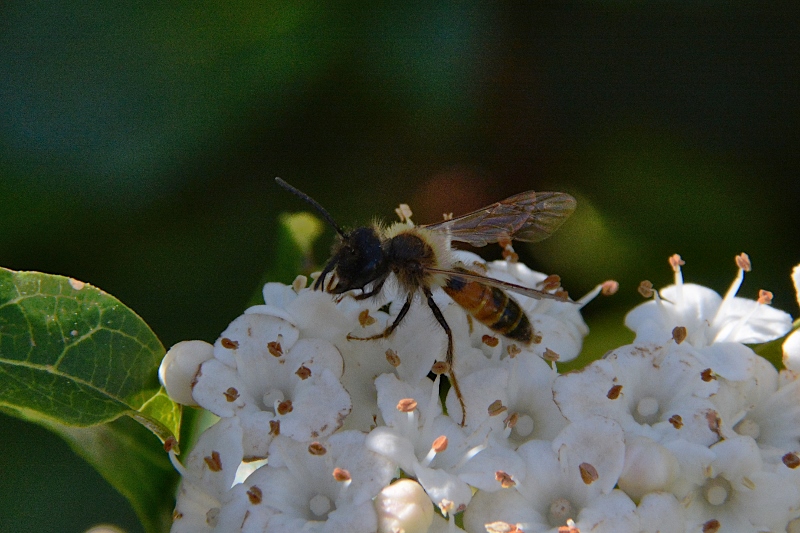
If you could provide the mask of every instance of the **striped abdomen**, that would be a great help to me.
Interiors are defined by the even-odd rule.
[[[530,321],[518,303],[509,297],[505,292],[500,289],[474,281],[456,277],[451,277],[443,288],[446,293],[457,303],[466,310],[476,319],[495,331],[511,339],[527,344],[531,342],[533,336]]]

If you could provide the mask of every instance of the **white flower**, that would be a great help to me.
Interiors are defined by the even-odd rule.
[[[750,532],[755,530],[778,531],[784,529],[789,519],[793,518],[800,496],[795,486],[785,478],[764,468],[756,443],[752,438],[740,436],[724,440],[711,447],[714,457],[706,480],[687,495],[684,500],[690,527],[718,524],[721,531]]]
[[[800,449],[800,381],[796,380],[786,382],[778,386],[778,373],[767,361],[762,359],[760,379],[755,380],[748,395],[738,394],[739,402],[735,403],[738,410],[726,419],[736,433],[752,437],[757,443],[764,459],[773,462],[779,462],[781,457],[788,452],[797,453]]]
[[[476,431],[481,425],[491,428],[490,438],[498,442],[506,441],[513,449],[532,439],[551,440],[568,424],[554,400],[552,386],[557,374],[549,364],[531,351],[522,350],[513,357],[506,357],[472,373],[459,376],[466,408],[466,427]],[[448,413],[460,413],[460,406],[451,388],[447,398]]]
[[[339,381],[342,371],[342,361],[338,350],[327,341],[320,339],[300,339],[298,328],[282,319],[256,312],[239,316],[224,332],[214,346],[214,359],[204,362],[194,384],[193,397],[197,403],[221,417],[239,416],[245,429],[245,456],[249,458],[264,458],[273,435],[282,434],[303,442],[331,434],[340,426],[351,407],[350,398]]]
[[[612,351],[601,360],[595,361],[580,371],[558,376],[553,386],[555,400],[564,415],[573,422],[590,414],[606,416],[619,422],[626,433],[647,437],[658,443],[678,439],[709,445],[719,440],[714,423],[716,411],[708,396],[717,391],[718,383],[703,373],[704,367],[691,355],[673,343],[663,347],[648,345],[628,345]]]
[[[236,418],[227,418],[219,421],[204,432],[187,458],[185,467],[176,462],[176,467],[183,474],[173,518],[172,533],[195,533],[217,531],[231,531],[241,522],[242,516],[232,516],[232,513],[223,511],[235,497],[231,490],[239,466],[243,458],[242,441],[242,430]]]
[[[364,446],[364,434],[353,431],[344,431],[330,437],[327,441],[301,444],[284,437],[275,438],[270,448],[270,462],[250,475],[243,485],[249,496],[244,531],[261,531],[267,533],[282,533],[286,531],[301,531],[325,533],[358,533],[377,530],[378,520],[372,500],[391,479],[396,467],[381,456],[368,451]]]
[[[434,504],[440,506],[445,501],[450,502],[456,512],[466,507],[472,496],[471,487],[489,491],[498,490],[512,477],[520,475],[523,470],[521,459],[512,450],[488,446],[487,438],[479,433],[468,434],[451,418],[442,414],[438,398],[438,379],[432,384],[425,378],[415,388],[401,381],[391,374],[385,374],[376,380],[381,413],[387,425],[375,428],[367,437],[367,447],[395,461],[403,471],[416,477]],[[504,478],[499,472],[509,475]]]
[[[673,338],[677,328],[686,328],[682,333],[683,341],[697,350],[693,353],[711,367],[717,374],[732,380],[746,380],[752,368],[754,353],[741,344],[764,342],[775,339],[785,334],[791,326],[791,317],[783,311],[777,310],[767,305],[771,299],[766,292],[756,301],[736,297],[746,270],[750,269],[749,258],[744,254],[737,257],[738,275],[723,299],[710,289],[697,285],[684,283],[680,267],[684,262],[676,255],[669,259],[675,272],[675,283],[655,293],[655,300],[640,305],[626,315],[625,324],[637,334],[634,344],[651,343],[663,345]]]
[[[509,524],[525,531],[555,531],[572,519],[580,531],[639,531],[639,523],[634,513],[635,505],[628,496],[614,488],[622,471],[625,449],[622,430],[617,423],[605,418],[593,416],[569,425],[552,441],[528,441],[517,450],[527,466],[525,476],[519,479],[513,487],[491,493],[479,491],[464,513],[465,529],[471,533],[484,532],[487,524]]]
[[[197,341],[172,347],[159,373],[170,396],[185,404],[198,404],[223,418],[202,435],[183,468],[173,531],[356,533],[455,533],[454,514],[462,511],[465,530],[476,533],[508,531],[543,532],[676,533],[697,529],[729,531],[782,530],[800,515],[800,365],[800,342],[791,337],[783,344],[787,369],[780,374],[745,344],[773,339],[788,331],[790,317],[769,307],[766,294],[757,302],[735,297],[748,261],[739,256],[740,275],[724,298],[707,288],[682,283],[680,257],[674,256],[675,283],[629,313],[625,323],[637,333],[634,344],[616,348],[581,371],[559,376],[553,363],[577,356],[587,330],[579,311],[601,288],[574,303],[512,295],[525,311],[536,333],[529,346],[510,340],[475,320],[442,290],[434,287],[433,296],[452,332],[455,349],[454,369],[463,395],[466,417],[461,427],[462,407],[451,387],[443,406],[439,380],[427,378],[434,361],[444,360],[447,337],[425,300],[416,295],[402,323],[391,335],[377,339],[396,318],[406,300],[391,275],[379,297],[360,300],[309,289],[301,276],[292,286],[266,284],[263,305],[251,307],[224,331],[214,346]],[[557,279],[509,262],[484,263],[471,254],[455,252],[457,259],[491,277],[550,292],[560,290]],[[794,280],[800,286],[800,264]]]
[[[650,493],[668,490],[674,484],[680,473],[680,463],[673,453],[665,447],[645,437],[634,437],[626,439],[625,461],[618,485],[629,496],[638,502]]]
[[[800,330],[796,330],[788,336],[783,345],[783,361],[784,365],[787,369],[795,374],[800,374]],[[800,263],[792,270],[792,278],[796,293],[798,305],[800,305]]]

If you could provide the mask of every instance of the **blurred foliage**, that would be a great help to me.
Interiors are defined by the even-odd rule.
[[[416,222],[435,221],[445,212],[461,213],[523,190],[563,190],[579,198],[578,212],[551,240],[518,250],[535,269],[561,274],[564,285],[576,298],[609,277],[621,281],[617,296],[595,300],[585,310],[588,324],[604,334],[586,341],[593,355],[631,338],[621,325],[625,311],[641,300],[635,289],[643,278],[659,287],[671,282],[668,255],[682,254],[686,279],[724,292],[735,274],[734,255],[746,250],[755,265],[739,294],[753,297],[761,287],[775,292],[774,306],[798,314],[788,271],[800,261],[800,226],[788,223],[800,197],[798,8],[794,4],[727,2],[436,3],[383,1],[371,3],[302,1],[125,3],[8,0],[0,6],[0,266],[65,274],[104,288],[140,314],[166,346],[193,337],[211,341],[243,307],[276,256],[278,213],[307,207],[272,183],[279,175],[313,196],[344,226],[362,224],[377,216],[392,220],[397,203],[410,203]],[[88,468],[81,468],[57,438],[4,417],[0,421],[0,435],[8,445],[2,459],[0,530],[81,531],[95,521],[111,521],[138,532],[131,510],[105,498],[117,496]],[[328,227],[315,250],[317,260],[325,257],[333,232]],[[54,506],[58,501],[71,506],[81,494],[79,515]],[[69,476],[66,486],[52,476]]]

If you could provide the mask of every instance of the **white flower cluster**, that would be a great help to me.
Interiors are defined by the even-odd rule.
[[[735,296],[749,263],[744,255],[737,258],[740,273],[724,298],[709,289],[682,281],[679,256],[671,258],[676,283],[658,292],[645,285],[640,289],[653,299],[629,312],[625,324],[637,334],[634,343],[615,349],[579,372],[558,374],[557,362],[576,358],[588,331],[579,309],[601,289],[576,302],[515,297],[530,318],[535,336],[529,347],[505,338],[473,319],[439,289],[433,295],[452,330],[455,342],[455,368],[466,409],[463,427],[461,407],[452,388],[442,402],[439,375],[431,380],[433,363],[443,358],[447,338],[423,301],[416,301],[400,327],[385,340],[354,340],[381,332],[399,311],[405,297],[387,284],[380,299],[339,298],[307,288],[303,277],[292,286],[270,283],[263,288],[265,304],[249,308],[230,324],[213,346],[197,340],[177,344],[165,357],[160,374],[170,396],[182,404],[203,406],[221,419],[204,432],[182,465],[172,456],[183,477],[174,514],[172,532],[314,532],[346,533],[503,532],[707,532],[800,531],[800,336],[796,333],[785,343],[785,370],[779,373],[747,345],[780,338],[792,328],[790,316],[769,306],[769,292],[754,301]],[[480,263],[488,276],[554,292],[559,283],[516,262]],[[464,254],[460,260],[474,264],[479,258]]]

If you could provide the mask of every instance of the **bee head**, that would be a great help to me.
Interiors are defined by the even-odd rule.
[[[353,289],[362,289],[371,282],[377,280],[386,275],[388,271],[381,239],[376,229],[371,227],[362,227],[343,235],[334,246],[332,257],[315,284],[315,288],[319,288],[327,274],[334,269],[337,279],[337,285],[328,291],[335,294],[341,294]]]

